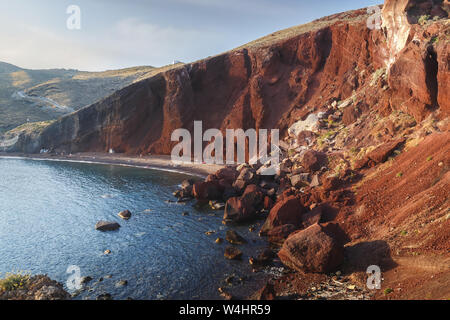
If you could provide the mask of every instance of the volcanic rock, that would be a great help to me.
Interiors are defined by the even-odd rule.
[[[225,258],[229,259],[230,260],[237,260],[241,259],[242,255],[242,251],[241,251],[235,247],[231,246],[228,246],[225,250],[224,254]]]
[[[249,185],[245,190],[244,194],[240,198],[236,197],[231,198],[227,200],[225,208],[224,219],[225,221],[240,222],[247,221],[252,219],[256,217],[258,210],[262,209],[263,203],[263,195],[259,188],[255,185]]]
[[[299,200],[296,196],[288,196],[275,204],[275,205],[270,212],[268,217],[260,232],[263,235],[275,227],[284,225],[291,224],[299,228],[302,224],[301,218],[302,214],[306,212],[305,208],[301,204]]]
[[[121,218],[125,220],[127,220],[131,218],[131,212],[129,210],[125,210],[123,211],[122,211],[117,215]]]
[[[229,243],[237,245],[244,244],[248,242],[240,235],[235,231],[233,230],[227,230],[226,235],[226,239]]]
[[[327,164],[327,157],[324,153],[312,150],[307,150],[303,155],[300,163],[305,170],[309,172],[314,172],[319,170],[324,166]]]
[[[263,288],[262,288],[257,292],[255,296],[255,300],[267,301],[274,300],[275,300],[276,296],[275,290],[273,284],[269,283],[265,284]]]
[[[323,212],[321,211],[323,210],[321,206],[317,206],[310,211],[302,215],[302,224],[303,228],[307,228],[312,225],[317,224],[319,223],[322,217]]]
[[[281,244],[283,243],[285,239],[287,239],[289,235],[298,230],[298,227],[295,226],[291,224],[286,224],[279,226],[275,227],[266,233],[268,237],[270,243]]]
[[[236,180],[233,184],[233,187],[240,193],[242,193],[246,187],[247,186],[251,184],[253,184],[257,182],[256,172],[253,168],[247,167],[248,168],[243,168],[240,173]]]
[[[193,190],[193,194],[196,199],[201,200],[220,200],[222,197],[222,191],[218,181],[206,181],[204,182],[196,182],[194,185]]]
[[[101,231],[112,231],[116,230],[120,228],[120,226],[119,224],[115,222],[104,221],[100,221],[95,225],[95,229]]]
[[[367,166],[372,166],[386,161],[393,152],[397,148],[404,143],[405,139],[399,139],[386,143],[378,147],[372,151],[363,158],[355,162],[354,167],[356,170],[361,169]]]
[[[302,174],[297,174],[290,177],[290,180],[293,187],[298,188],[303,187],[308,185],[309,179],[309,174],[307,173],[300,173]]]
[[[341,242],[333,233],[333,229],[328,226],[324,226],[319,224],[315,224],[306,229],[293,233],[287,238],[278,254],[279,257],[283,263],[290,268],[300,271],[305,272],[325,273],[333,271],[341,264],[344,258],[344,248]]]

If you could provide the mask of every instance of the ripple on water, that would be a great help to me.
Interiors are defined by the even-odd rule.
[[[118,299],[161,299],[218,298],[217,289],[225,274],[238,273],[250,273],[248,264],[224,260],[223,255],[225,244],[214,244],[215,237],[223,237],[226,229],[221,223],[221,215],[210,211],[197,211],[190,204],[182,205],[165,202],[174,199],[172,193],[183,179],[189,178],[183,174],[109,165],[88,164],[9,159],[0,159],[0,242],[0,273],[19,270],[28,270],[33,273],[46,273],[53,278],[64,283],[70,275],[65,272],[70,264],[80,266],[82,276],[89,275],[95,279],[87,285],[94,291],[84,291],[78,298],[94,298],[101,293],[108,292]],[[242,247],[243,251],[249,253],[265,244],[244,225],[237,230],[251,241]],[[98,220],[116,221],[122,226],[118,231],[103,233],[93,229]],[[121,220],[116,213],[128,208],[133,214],[129,221]],[[118,280],[128,280],[127,286],[114,286]],[[204,233],[211,230],[217,231],[210,237]],[[106,275],[113,275],[100,282],[96,281]],[[105,250],[111,250],[111,254],[104,254]]]

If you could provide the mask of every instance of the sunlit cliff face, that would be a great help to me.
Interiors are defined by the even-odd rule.
[[[407,9],[410,4],[411,0],[386,0],[382,12],[382,27],[385,33],[387,39],[388,51],[387,70],[389,70],[390,66],[395,62],[396,56],[405,46],[407,43],[411,27],[408,21],[407,14]]]
[[[437,16],[440,18],[448,17],[450,5],[448,0],[386,0],[382,12],[382,27],[386,37],[388,49],[388,57],[386,63],[387,70],[389,71],[390,67],[395,61],[398,54],[406,46],[408,42],[412,40],[413,34],[411,31],[411,24],[416,24],[421,16],[428,16],[429,18],[433,18]]]

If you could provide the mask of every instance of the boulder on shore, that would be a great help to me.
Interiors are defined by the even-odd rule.
[[[247,221],[255,218],[258,212],[263,206],[263,198],[264,196],[259,187],[252,184],[247,187],[241,197],[233,197],[227,200],[225,208],[224,219],[226,221],[231,221],[237,223]]]
[[[227,182],[231,185],[237,178],[239,174],[239,173],[235,168],[231,167],[226,167],[219,170],[215,173],[217,180],[223,180]]]
[[[51,279],[46,275],[25,276],[16,274],[11,277],[21,277],[21,283],[19,287],[0,287],[0,301],[3,300],[66,300],[70,299],[70,295],[64,288],[63,284]]]
[[[303,230],[295,232],[287,238],[278,254],[283,264],[292,269],[303,272],[324,273],[332,272],[343,262],[344,256],[344,249],[342,241],[339,240],[339,235],[335,235],[337,226],[332,224],[325,225],[315,224]]]
[[[222,188],[217,180],[213,180],[215,181],[197,182],[195,183],[193,187],[193,194],[196,199],[201,200],[221,200],[222,198]]]
[[[266,235],[269,231],[278,226],[286,225],[290,224],[296,227],[302,227],[302,216],[306,211],[296,196],[286,196],[281,201],[277,202],[270,212],[260,232],[261,235]]]
[[[228,199],[226,203],[224,215],[223,220],[227,222],[232,222],[237,223],[247,221],[253,219],[255,216],[255,210],[239,197],[233,197]]]
[[[95,228],[96,230],[103,231],[112,231],[116,230],[120,228],[120,226],[119,224],[115,222],[104,221],[100,221],[96,223]]]
[[[270,300],[275,300],[276,297],[276,293],[273,284],[268,282],[255,294],[254,299],[255,300],[265,301]]]
[[[302,167],[308,172],[314,172],[319,170],[328,163],[327,155],[324,153],[313,150],[307,150],[303,155],[300,163],[301,163]]]
[[[370,167],[380,163],[385,162],[392,153],[405,142],[405,138],[401,138],[384,144],[378,147],[372,151],[363,158],[355,162],[354,167],[357,170],[361,169],[367,166]]]
[[[268,235],[269,242],[276,244],[281,244],[283,243],[285,239],[287,239],[289,235],[298,230],[298,227],[295,226],[291,224],[286,224],[279,226],[275,227],[269,231],[267,233],[267,237]]]
[[[257,182],[256,170],[252,168],[243,168],[236,180],[233,184],[233,186],[236,190],[238,193],[242,193],[248,185],[253,184]]]

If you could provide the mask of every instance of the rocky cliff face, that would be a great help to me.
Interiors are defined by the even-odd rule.
[[[377,111],[384,115],[396,109],[405,111],[419,120],[436,111],[445,117],[450,110],[448,95],[448,46],[449,28],[446,9],[447,1],[386,1],[382,13],[382,29],[367,28],[367,20],[370,16],[365,9],[330,16],[305,25],[281,31],[229,52],[167,71],[118,91],[105,99],[57,121],[42,132],[37,139],[23,135],[12,149],[17,151],[36,152],[43,148],[56,151],[77,152],[113,150],[131,154],[169,154],[174,144],[170,140],[172,131],[179,128],[193,129],[193,120],[203,120],[203,129],[216,128],[223,130],[227,128],[280,128],[282,136],[293,123],[313,112],[323,110],[333,103],[348,100],[362,111]],[[418,14],[437,14],[419,20]]]

